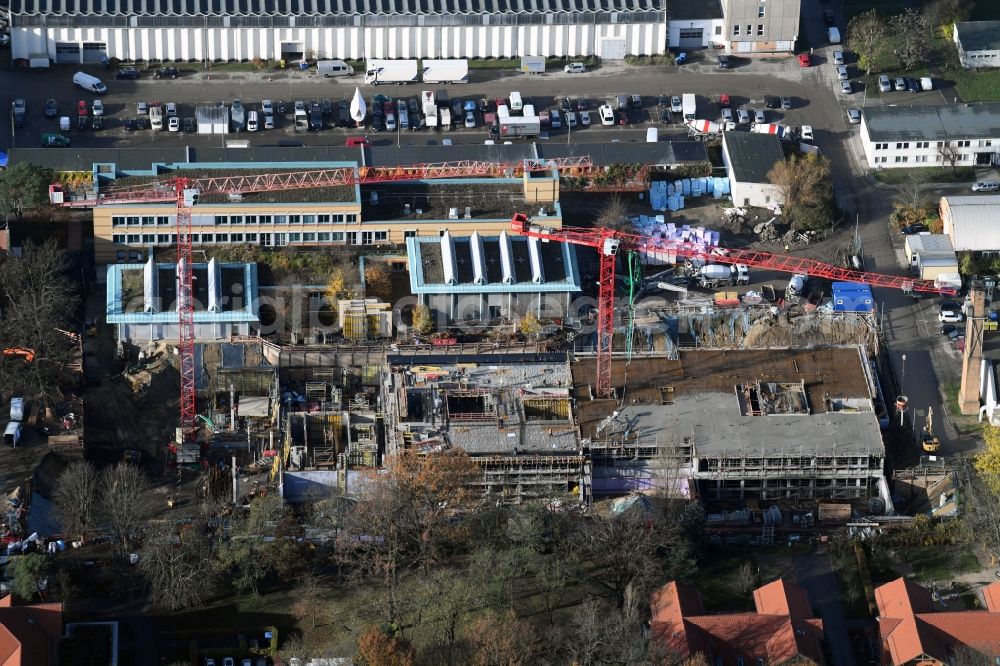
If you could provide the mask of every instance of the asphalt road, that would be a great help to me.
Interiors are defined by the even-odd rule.
[[[844,614],[839,581],[831,566],[828,554],[822,549],[814,553],[793,558],[796,581],[806,592],[813,609],[822,618],[826,645],[830,648],[833,666],[853,666],[855,662],[852,652]]]

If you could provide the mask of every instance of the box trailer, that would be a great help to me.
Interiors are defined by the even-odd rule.
[[[522,73],[533,74],[541,74],[545,72],[546,59],[542,56],[522,56],[520,70]]]
[[[392,84],[402,85],[418,81],[418,60],[368,60],[364,81],[367,85]]]
[[[423,73],[422,77],[423,83],[438,84],[456,84],[468,82],[468,60],[460,59],[453,60],[422,60]]]
[[[439,109],[439,119],[440,125],[442,129],[450,129],[452,122],[452,116],[450,108],[444,106]]]
[[[498,119],[498,130],[499,136],[508,138],[523,137],[538,137],[541,129],[539,117],[508,117]]]

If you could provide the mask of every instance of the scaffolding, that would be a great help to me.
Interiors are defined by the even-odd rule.
[[[543,497],[547,498],[562,497],[581,501],[585,499],[586,481],[588,469],[586,458],[582,455],[568,456],[521,455],[517,456],[479,456],[475,460],[482,474],[470,484],[487,495],[496,497],[503,503],[519,503],[529,499]]]

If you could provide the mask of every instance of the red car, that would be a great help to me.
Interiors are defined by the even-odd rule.
[[[719,103],[720,107],[726,108],[730,107],[730,96],[727,94],[721,94],[719,98]]]
[[[497,97],[499,98],[495,98],[494,102],[497,107],[504,106],[508,106],[508,102],[506,98]]]
[[[87,102],[81,99],[78,103],[78,115],[83,116],[87,116],[89,111],[89,107]]]
[[[811,66],[811,59],[808,53],[802,53],[797,56],[799,64],[799,66],[803,68],[807,68]]]
[[[627,110],[623,109],[618,109],[616,113],[617,119],[617,124],[622,125],[629,125],[629,118]]]

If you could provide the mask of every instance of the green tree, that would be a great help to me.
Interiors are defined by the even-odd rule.
[[[774,165],[768,174],[768,181],[776,187],[781,194],[783,203],[793,226],[799,229],[818,229],[829,225],[832,215],[832,187],[830,177],[830,163],[828,159],[817,154],[795,155]]]
[[[0,338],[4,347],[18,347],[31,350],[35,357],[30,361],[21,356],[0,356],[0,393],[18,395],[41,402],[56,400],[61,396],[60,388],[66,377],[66,368],[78,355],[78,342],[65,330],[69,328],[69,317],[75,310],[77,302],[75,285],[66,276],[67,266],[64,254],[53,240],[40,245],[26,243],[20,256],[8,256],[0,265],[0,308],[3,312],[0,322]]]
[[[984,449],[975,456],[974,463],[976,469],[987,486],[994,495],[1000,495],[1000,427],[990,425],[983,430]]]
[[[16,596],[26,601],[30,601],[41,594],[42,582],[47,576],[49,569],[49,559],[42,553],[32,553],[10,560],[13,567],[13,591]]]
[[[0,210],[6,214],[13,214],[18,222],[22,221],[24,213],[40,210],[48,204],[48,187],[53,181],[53,170],[31,163],[17,163],[0,174]]]
[[[847,46],[858,55],[859,66],[868,74],[874,71],[878,70],[881,57],[884,53],[888,28],[885,18],[873,9],[867,12],[854,16],[849,23],[847,31]]]
[[[430,308],[422,304],[418,304],[414,309],[412,315],[413,329],[420,335],[426,335],[434,331],[435,323]]]
[[[275,526],[281,522],[284,512],[284,508],[281,498],[276,495],[255,498],[246,510],[231,520],[228,538],[218,545],[216,552],[216,568],[226,576],[238,591],[251,593],[255,596],[259,595],[259,585],[272,567],[273,562],[270,557],[271,545],[266,539],[274,535]]]

